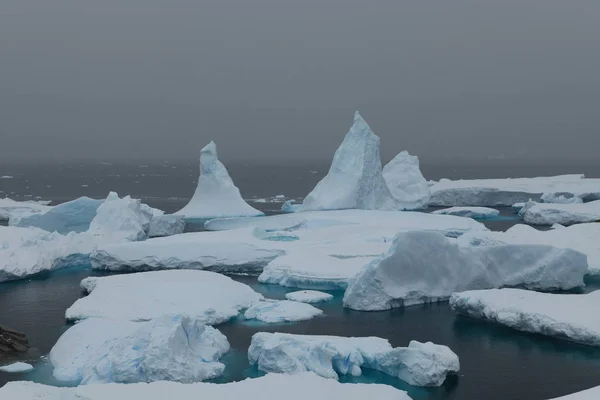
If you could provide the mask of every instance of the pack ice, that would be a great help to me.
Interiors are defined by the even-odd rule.
[[[49,358],[54,369],[53,374],[56,379],[76,384],[150,382],[162,380],[190,383],[215,378],[221,375],[225,367],[219,360],[229,349],[229,344],[225,336],[216,329],[205,325],[201,319],[191,317],[166,315],[147,322],[134,322],[104,318],[90,318],[78,323],[66,331],[59,339],[50,352]]]
[[[348,209],[387,210],[395,210],[400,208],[390,191],[382,174],[382,169],[380,157],[380,138],[376,136],[363,118],[356,111],[353,124],[340,146],[336,151],[328,173],[305,198],[299,211],[312,211]]]
[[[581,198],[585,202],[600,199],[600,179],[585,179],[584,175],[563,175],[551,177],[490,179],[460,180],[452,181],[444,178],[431,186],[431,194],[430,205],[450,207],[455,206],[511,206],[516,203],[525,202],[531,199],[537,201],[545,194],[547,200],[558,197],[558,195]]]
[[[452,207],[438,210],[431,212],[434,214],[451,215],[470,218],[477,219],[488,219],[496,217],[500,214],[499,210],[491,208],[483,207],[457,207]]]
[[[408,347],[393,348],[386,339],[375,337],[366,337],[362,338],[327,336],[297,335],[293,334],[260,332],[253,335],[248,354],[250,363],[257,366],[260,371],[293,374],[309,371],[325,378],[338,379],[338,375],[347,375],[360,376],[363,368],[374,369],[398,378],[416,386],[441,386],[449,374],[456,374],[460,368],[458,356],[447,347],[429,342],[425,343],[411,341]]]
[[[530,204],[523,209],[522,216],[523,220],[528,224],[535,225],[547,225],[560,224],[565,226],[582,223],[596,222],[600,222],[600,200],[584,203],[551,204],[541,203]]]
[[[186,219],[203,219],[229,217],[250,216],[260,216],[264,214],[247,204],[243,199],[238,188],[234,184],[225,167],[218,159],[216,144],[211,142],[200,151],[200,173],[196,189],[192,198],[188,204],[182,209],[174,214],[184,215]]]
[[[305,303],[287,300],[270,300],[259,302],[247,309],[243,317],[248,320],[257,320],[266,323],[272,324],[277,323],[294,322],[312,319],[323,314],[322,310]]]
[[[198,383],[187,384],[172,382],[139,383],[126,385],[120,384],[106,384],[88,385],[66,388],[43,385],[31,382],[9,382],[0,389],[0,398],[14,400],[108,400],[130,400],[134,399],[157,400],[171,399],[184,400],[196,400],[201,399],[220,400],[243,399],[280,400],[283,392],[287,400],[329,400],[333,399],[362,400],[369,398],[380,400],[412,400],[405,392],[387,385],[375,384],[342,384],[334,380],[322,378],[312,373],[303,373],[298,375],[270,374],[263,377],[224,384]]]
[[[570,249],[558,249],[550,246],[534,245],[512,245],[469,247],[459,246],[456,240],[446,238],[437,233],[418,231],[398,233],[387,253],[368,264],[350,281],[343,300],[345,306],[356,310],[373,311],[424,303],[447,300],[452,293],[473,289],[483,289],[507,286],[516,286],[544,290],[564,290],[584,286],[583,277],[587,269],[587,262],[584,254]]]
[[[417,156],[412,156],[406,151],[402,151],[387,164],[383,169],[383,176],[392,195],[399,204],[399,209],[406,210],[414,210],[427,207],[430,199],[430,190],[429,185],[421,173],[419,165],[419,160]]]
[[[181,270],[159,271],[101,277],[92,277],[82,280],[81,287],[90,294],[79,299],[65,311],[67,320],[80,320],[95,317],[101,317],[134,321],[147,321],[165,315],[176,315],[187,316],[199,319],[209,326],[225,322],[261,300],[262,296],[247,286],[221,274],[205,271]]]
[[[594,316],[597,312],[597,305],[600,300],[600,291],[584,294],[557,294],[541,293],[517,289],[494,289],[469,291],[453,294],[450,300],[451,307],[457,312],[471,317],[484,319],[510,327],[517,330],[551,336],[593,346],[600,346],[600,321]]]

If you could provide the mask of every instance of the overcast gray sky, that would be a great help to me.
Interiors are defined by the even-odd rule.
[[[437,1],[369,0],[1,0],[0,5],[0,159],[83,156],[98,158],[196,158],[202,145],[213,139],[226,159],[279,158],[330,158],[352,121],[353,111],[358,109],[381,139],[384,159],[405,148],[427,161],[451,157],[597,157],[600,143],[600,0],[443,0]]]

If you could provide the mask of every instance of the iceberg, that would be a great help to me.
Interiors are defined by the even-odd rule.
[[[412,210],[421,209],[427,207],[430,199],[430,190],[429,185],[421,173],[419,166],[419,160],[417,156],[412,156],[406,151],[402,151],[383,168],[383,176],[392,195],[399,204],[401,210]]]
[[[600,222],[600,200],[584,203],[549,204],[541,203],[530,204],[521,214],[523,219],[527,224],[534,225],[547,225],[560,224],[565,226],[583,223],[596,222]]]
[[[180,315],[199,319],[208,325],[216,325],[227,321],[261,300],[262,296],[247,286],[221,274],[205,271],[181,270],[172,270],[87,278],[80,283],[82,287],[89,295],[79,299],[66,310],[66,320],[75,321],[95,317],[100,317],[134,321],[147,321],[165,315]]]
[[[323,314],[322,310],[315,308],[309,304],[287,300],[272,300],[270,301],[264,301],[257,303],[246,310],[244,318],[248,320],[257,320],[266,323],[272,324],[276,323],[293,322],[308,320]]]
[[[479,290],[456,293],[451,296],[450,303],[453,310],[461,314],[494,322],[522,331],[546,335],[592,346],[600,346],[600,319],[593,317],[597,312],[597,305],[600,300],[600,291],[584,294],[559,294],[541,293],[517,289],[494,289],[490,290]]]
[[[585,202],[596,200],[600,200],[600,179],[587,179],[582,175],[563,175],[551,177],[490,179],[460,180],[452,181],[447,179],[443,179],[431,186],[431,197],[429,205],[449,207],[456,206],[485,206],[489,207],[500,206],[511,206],[516,203],[525,202],[531,199],[539,201],[544,194],[559,193],[581,198]],[[552,195],[547,195],[548,200]]]
[[[325,378],[336,379],[341,375],[361,376],[363,368],[374,369],[403,380],[414,386],[441,386],[449,374],[456,374],[460,368],[458,356],[447,347],[430,343],[420,343],[412,340],[408,347],[393,348],[386,339],[375,337],[356,338],[352,337],[320,336],[260,332],[253,335],[251,344],[248,351],[248,357],[251,364],[257,366],[259,370],[266,372],[293,374],[309,371]]]
[[[21,373],[30,371],[34,369],[35,368],[31,365],[27,363],[21,362],[16,362],[11,364],[0,366],[0,371],[10,373]]]
[[[134,322],[104,318],[93,318],[87,319],[73,326],[62,335],[50,352],[49,359],[54,368],[53,374],[56,379],[76,384],[150,382],[162,380],[189,383],[215,378],[223,374],[225,366],[218,360],[230,350],[227,338],[215,328],[205,325],[201,319],[189,317],[166,315],[147,322]]]
[[[282,205],[281,210],[282,212],[291,213],[298,211],[300,209],[302,205],[300,204],[294,204],[296,200],[288,200]]]
[[[7,198],[0,198],[0,220],[4,220],[8,221],[13,218],[47,211],[53,207],[48,206],[49,201],[17,201]]]
[[[356,310],[373,311],[447,300],[453,292],[509,286],[543,290],[566,290],[584,286],[583,277],[588,267],[585,254],[569,249],[561,249],[539,245],[510,245],[470,247],[460,246],[455,239],[449,239],[437,233],[417,231],[399,233],[386,254],[368,264],[350,281],[343,300],[344,306]]]
[[[329,300],[333,299],[333,295],[327,293],[311,290],[304,290],[300,291],[291,292],[286,294],[286,299],[293,301],[307,303],[311,304],[329,301]]]
[[[562,193],[544,193],[540,198],[540,202],[545,203],[565,204],[578,203],[583,203],[583,199],[579,195],[575,195],[572,193]]]
[[[139,383],[126,385],[120,384],[107,384],[85,385],[71,388],[48,386],[31,382],[9,382],[0,389],[0,398],[14,400],[29,400],[33,399],[46,400],[130,400],[135,399],[158,400],[170,399],[185,400],[196,400],[201,399],[220,400],[243,399],[280,400],[283,392],[287,400],[329,400],[333,399],[362,400],[369,398],[380,400],[412,400],[405,392],[387,385],[377,384],[342,384],[334,380],[322,378],[312,373],[303,373],[298,375],[270,374],[263,377],[224,384],[198,383],[187,384],[172,382]]]
[[[458,207],[454,207],[433,211],[432,213],[434,214],[451,215],[470,218],[477,219],[488,219],[496,217],[500,214],[499,210],[491,208],[483,207],[460,207],[456,206]]]
[[[186,219],[202,219],[247,216],[260,216],[265,215],[260,211],[256,210],[245,202],[242,197],[239,190],[234,184],[225,167],[218,159],[216,144],[211,142],[201,150],[200,157],[200,173],[197,186],[193,196],[189,203],[182,209],[174,214],[184,215]]]
[[[141,201],[137,199],[133,199],[128,196],[121,198],[114,192],[110,192],[107,198],[98,208],[96,212],[96,217],[91,221],[88,232],[94,235],[101,236],[112,235],[113,237],[118,236],[115,241],[137,241],[147,239],[152,213],[150,207],[143,207]]]
[[[328,173],[305,198],[299,211],[314,211],[348,209],[385,210],[396,210],[401,208],[392,195],[382,174],[380,155],[380,140],[357,111],[354,117],[354,122],[339,148],[336,151]]]
[[[156,237],[162,237],[176,235],[183,233],[185,228],[185,220],[184,216],[178,215],[155,215],[151,218],[148,236],[151,238]]]

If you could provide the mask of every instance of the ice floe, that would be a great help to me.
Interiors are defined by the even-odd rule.
[[[308,320],[323,314],[322,310],[314,307],[309,304],[287,300],[271,300],[267,301],[262,301],[255,304],[245,311],[244,318],[248,320],[257,320],[266,323],[277,323],[292,322]]]
[[[312,290],[303,290],[299,291],[291,292],[286,294],[286,299],[293,301],[307,303],[312,304],[329,301],[329,300],[333,299],[333,295],[326,293],[318,291]]]
[[[430,199],[430,189],[428,184],[421,172],[419,166],[419,160],[417,156],[412,156],[406,151],[402,151],[387,164],[383,168],[383,176],[392,195],[399,204],[399,209],[406,210],[414,210],[427,207]]]
[[[30,371],[34,369],[34,367],[30,364],[22,362],[16,362],[14,363],[0,366],[0,371],[10,373],[21,373]]]
[[[438,210],[431,212],[434,214],[451,215],[476,219],[488,219],[496,217],[500,214],[500,211],[492,208],[482,207],[461,207],[457,206]]]
[[[48,205],[50,201],[17,201],[7,198],[0,198],[0,220],[9,220],[13,218],[46,211],[52,208]]]
[[[539,203],[531,204],[521,213],[523,219],[527,224],[536,225],[551,225],[557,223],[565,226],[582,223],[596,222],[600,222],[600,200],[584,203],[577,203],[555,204]]]

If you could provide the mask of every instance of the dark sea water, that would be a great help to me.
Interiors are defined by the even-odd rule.
[[[344,309],[341,304],[342,292],[331,292],[335,296],[333,301],[316,305],[326,313],[324,317],[292,324],[276,325],[248,324],[232,321],[218,327],[228,338],[233,350],[224,359],[227,367],[222,381],[237,380],[260,374],[248,365],[246,353],[252,334],[261,331],[274,331],[307,334],[324,334],[346,336],[377,336],[386,338],[395,346],[406,346],[410,340],[431,341],[448,346],[459,355],[461,363],[460,376],[448,380],[442,387],[428,389],[414,388],[380,373],[366,371],[362,377],[342,379],[354,382],[378,382],[393,385],[409,392],[414,399],[515,400],[543,400],[600,385],[600,350],[546,337],[518,332],[504,327],[455,315],[447,304],[425,305],[374,313],[360,312]],[[182,164],[162,163],[148,166],[95,164],[91,165],[62,164],[29,166],[0,166],[0,175],[11,175],[15,178],[0,180],[0,195],[20,199],[40,197],[57,203],[81,196],[104,197],[111,190],[141,198],[150,205],[172,212],[185,205],[195,187],[197,167],[194,163]],[[25,379],[54,384],[46,356],[58,338],[68,327],[64,319],[65,310],[77,299],[83,295],[79,287],[81,279],[97,273],[73,268],[29,280],[0,284],[0,325],[23,331],[27,334],[33,347],[28,353],[0,361],[26,360],[37,366],[34,371],[23,374],[8,374],[0,372],[0,386],[11,380]],[[245,198],[262,198],[283,194],[290,198],[302,198],[326,172],[328,165],[308,164],[302,165],[230,165],[230,172]],[[600,176],[593,166],[555,169],[551,166],[491,169],[487,171],[477,166],[422,166],[427,179],[517,176],[529,176],[584,172],[589,176]],[[236,280],[247,284],[268,297],[281,299],[292,289],[260,284],[252,276],[236,276]],[[519,222],[509,208],[501,209],[501,218],[485,222],[490,229],[503,230]],[[253,203],[252,205],[269,213],[277,212],[282,203]],[[587,291],[600,288],[600,282],[588,281]]]

